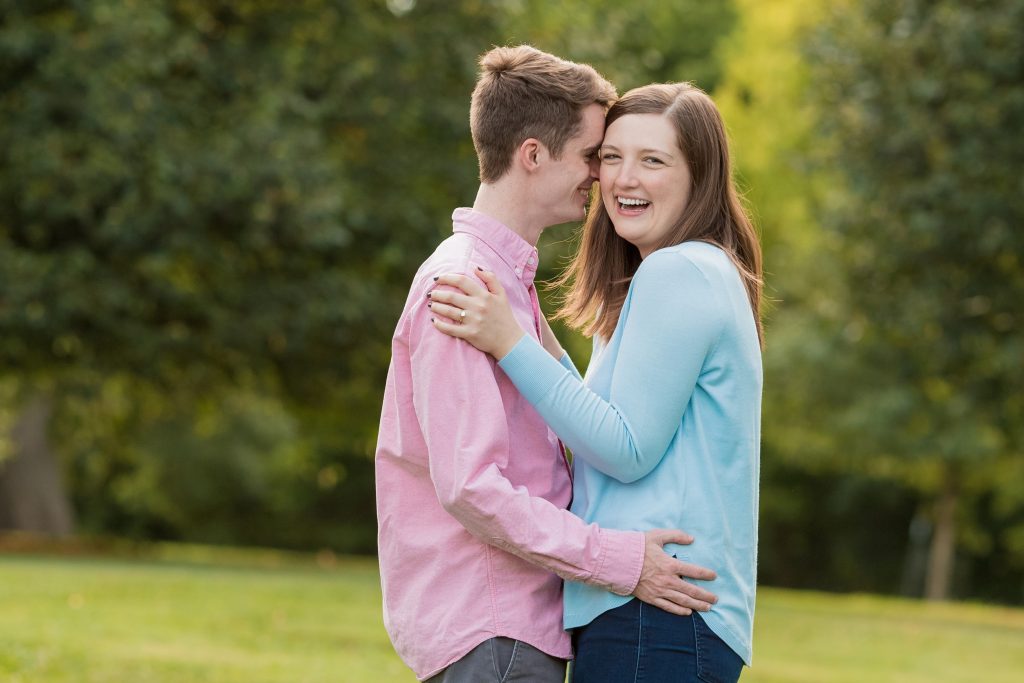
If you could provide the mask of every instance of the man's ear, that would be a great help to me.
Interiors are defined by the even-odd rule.
[[[536,172],[540,165],[541,161],[546,153],[546,149],[540,141],[534,138],[528,138],[521,143],[517,150],[516,157],[516,161],[526,172],[531,173]]]

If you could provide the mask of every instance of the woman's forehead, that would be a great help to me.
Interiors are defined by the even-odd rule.
[[[665,116],[658,114],[628,114],[618,118],[609,125],[605,132],[603,146],[614,146],[620,148],[640,149],[645,148],[658,149],[668,152],[675,150],[677,146],[676,133],[673,125]]]

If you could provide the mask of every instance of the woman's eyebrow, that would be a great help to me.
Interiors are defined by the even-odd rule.
[[[640,154],[648,154],[653,153],[658,154],[664,156],[673,156],[671,153],[657,148],[646,148],[639,151]]]
[[[674,158],[674,155],[670,152],[655,148],[644,148],[636,152],[641,155],[653,153]],[[601,149],[613,150],[617,152],[620,151],[615,145],[611,145],[602,144]]]

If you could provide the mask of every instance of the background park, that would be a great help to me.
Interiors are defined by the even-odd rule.
[[[494,44],[527,43],[597,68],[623,91],[653,81],[694,80],[718,101],[730,130],[739,180],[763,234],[767,301],[758,606],[754,665],[745,682],[1017,681],[1024,670],[1024,57],[1024,0],[563,0],[0,0],[0,680],[15,683],[412,681],[383,634],[376,563],[372,456],[393,327],[415,267],[450,230],[451,209],[472,203],[477,180],[467,115],[478,55]],[[552,279],[572,253],[575,225],[544,234],[540,279]],[[580,367],[587,361],[589,341],[557,329]]]

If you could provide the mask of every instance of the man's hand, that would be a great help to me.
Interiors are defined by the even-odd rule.
[[[682,577],[705,580],[716,579],[715,571],[673,558],[664,551],[663,546],[668,543],[689,544],[693,542],[693,537],[680,531],[656,529],[645,533],[646,542],[644,562],[640,578],[633,595],[645,602],[677,615],[689,615],[694,610],[707,612],[718,599],[714,594],[682,579]]]

